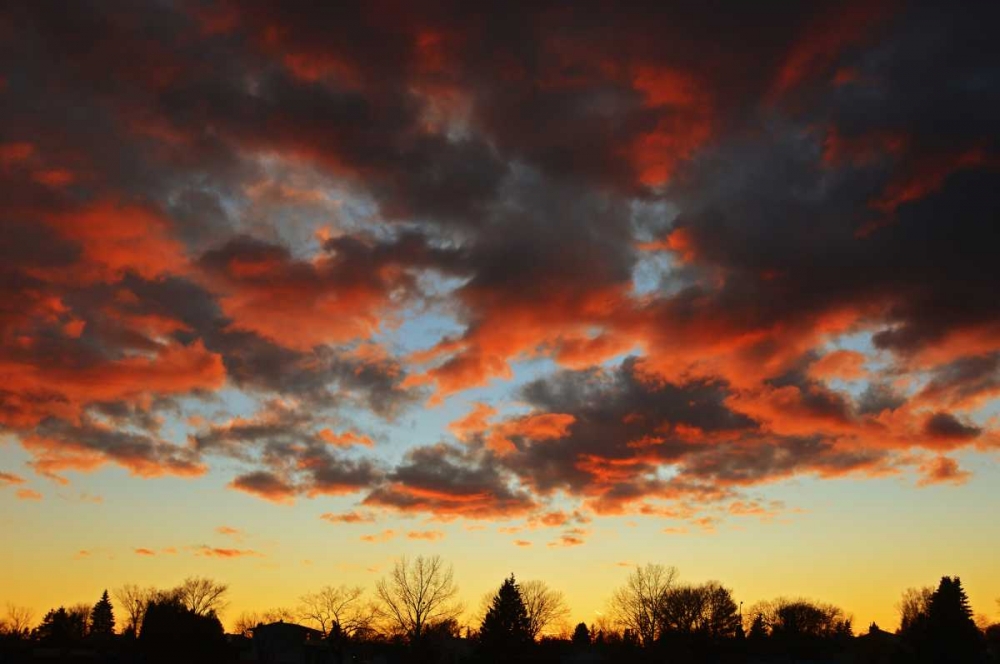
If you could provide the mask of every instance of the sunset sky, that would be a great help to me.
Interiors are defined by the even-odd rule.
[[[835,603],[854,615],[856,628],[897,626],[895,604],[904,589],[960,575],[976,612],[998,618],[1000,530],[1000,53],[996,43],[998,3],[812,2],[535,3],[304,2],[93,1],[9,3],[0,16],[0,598],[36,610],[95,599],[125,582],[168,587],[191,575],[207,575],[232,586],[226,624],[242,611],[296,605],[298,596],[327,584],[373,585],[399,555],[438,554],[451,563],[470,610],[510,572],[564,591],[575,621],[594,621],[635,563],[675,564],[684,581],[720,580],[746,605],[784,595]]]

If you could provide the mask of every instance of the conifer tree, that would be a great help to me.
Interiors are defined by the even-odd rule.
[[[758,613],[752,622],[748,637],[753,640],[762,640],[768,637],[768,633],[767,628],[762,614]]]
[[[485,655],[501,658],[508,658],[526,649],[531,642],[529,617],[514,576],[512,574],[501,586],[483,620],[480,630],[480,644]]]
[[[984,646],[981,634],[975,624],[971,607],[967,596],[958,577],[943,577],[937,589],[931,597],[928,607],[924,645],[924,654],[930,661],[943,663],[977,662],[983,657]]]
[[[91,612],[90,621],[90,634],[99,637],[111,637],[114,633],[115,619],[111,602],[107,590],[105,590],[100,599],[95,605]]]

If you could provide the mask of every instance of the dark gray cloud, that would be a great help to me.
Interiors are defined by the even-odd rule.
[[[499,518],[523,515],[537,505],[531,494],[513,485],[513,479],[490,454],[477,452],[442,444],[431,446],[417,447],[409,451],[402,463],[385,477],[385,482],[365,497],[364,504],[408,512],[428,512],[443,518]]]

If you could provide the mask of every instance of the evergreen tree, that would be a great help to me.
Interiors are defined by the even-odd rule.
[[[504,661],[527,649],[532,640],[530,634],[530,621],[518,586],[512,574],[501,586],[483,620],[480,630],[480,645],[484,655],[497,657],[498,661]]]
[[[35,630],[35,638],[46,645],[61,647],[69,646],[83,639],[86,633],[86,625],[79,615],[73,611],[67,611],[63,606],[48,612],[44,617],[42,622]]]
[[[967,596],[958,577],[943,577],[937,589],[930,598],[925,626],[926,631],[921,640],[928,661],[944,664],[972,663],[982,661],[984,650],[982,636],[974,622],[972,610]]]
[[[748,637],[752,640],[758,641],[767,638],[768,634],[767,628],[763,617],[764,616],[758,613],[752,622]]]
[[[175,664],[182,661],[191,664],[215,664],[225,659],[226,649],[225,633],[222,625],[212,609],[205,615],[200,615],[186,606],[176,597],[162,597],[151,602],[146,609],[138,639],[139,650],[145,661],[151,664]]]
[[[90,621],[90,633],[96,637],[101,638],[106,638],[111,637],[114,633],[115,620],[112,606],[106,589],[100,599],[95,605],[91,612]]]
[[[591,642],[591,636],[590,631],[585,623],[581,622],[576,626],[571,639],[573,644],[579,646],[588,646]]]

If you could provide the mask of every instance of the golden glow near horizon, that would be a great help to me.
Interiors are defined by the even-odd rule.
[[[587,544],[571,549],[547,545],[554,533],[545,527],[508,532],[512,526],[472,522],[424,522],[414,519],[389,519],[376,524],[331,524],[318,518],[320,507],[306,502],[298,507],[255,503],[248,497],[218,493],[218,514],[191,514],[192,505],[179,499],[158,523],[142,519],[152,500],[124,501],[129,490],[141,489],[142,480],[120,478],[122,496],[107,496],[102,503],[55,499],[24,504],[7,495],[4,528],[23,535],[13,539],[0,556],[5,575],[3,600],[34,609],[36,619],[55,606],[94,602],[101,592],[129,582],[169,589],[188,576],[207,576],[229,585],[229,603],[222,619],[228,627],[242,612],[281,607],[296,609],[301,595],[325,585],[361,585],[372,598],[374,585],[398,556],[440,554],[453,565],[469,621],[483,596],[511,572],[522,580],[541,579],[564,593],[571,612],[568,623],[594,622],[606,608],[608,598],[635,565],[652,561],[677,566],[683,582],[718,580],[731,588],[747,610],[757,601],[780,597],[804,597],[836,604],[854,616],[856,630],[874,621],[887,630],[899,623],[895,604],[905,588],[935,584],[942,574],[961,574],[976,612],[992,618],[1000,576],[988,557],[979,554],[1000,542],[1000,534],[986,527],[988,503],[976,500],[976,494],[989,495],[997,471],[990,469],[968,485],[969,499],[943,508],[944,489],[913,495],[905,485],[888,488],[876,482],[845,482],[843,487],[777,487],[803,496],[818,493],[795,514],[771,520],[745,519],[726,523],[711,532],[665,533],[658,518],[599,518],[587,525],[593,533]],[[893,517],[894,502],[905,499],[926,512],[929,526]],[[190,487],[201,480],[166,480],[165,495],[215,494],[218,489]],[[843,491],[856,496],[847,506],[827,501]],[[947,520],[949,509],[973,509],[964,520]],[[38,518],[61,526],[50,530],[31,529]],[[406,534],[440,533],[438,540],[411,539]],[[959,552],[951,543],[959,539],[971,545]],[[830,535],[829,523],[836,523],[839,539]]]

